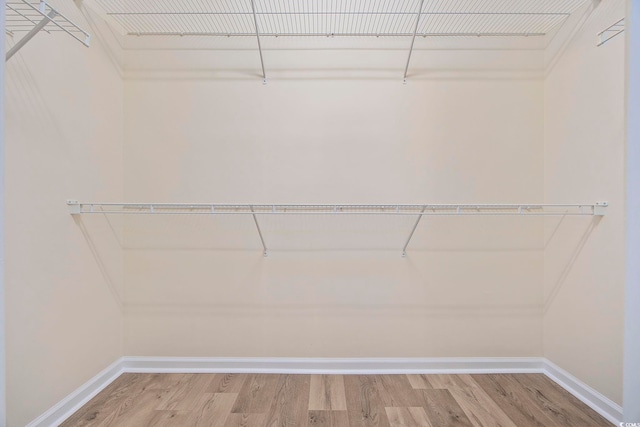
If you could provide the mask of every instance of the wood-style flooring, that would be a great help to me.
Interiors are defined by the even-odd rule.
[[[115,381],[66,421],[61,426],[182,426],[233,427],[445,427],[575,427],[612,426],[606,420],[542,374],[448,375],[288,375],[266,374],[124,374]]]

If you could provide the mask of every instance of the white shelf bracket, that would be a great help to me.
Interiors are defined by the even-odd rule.
[[[419,216],[418,216],[408,237],[403,247],[402,252],[402,257],[406,257],[406,250],[417,228],[426,209],[426,205],[425,205],[420,212]]]
[[[414,45],[417,33],[422,12],[423,8],[424,0],[421,0],[415,25],[412,37],[412,39],[408,56],[404,72],[403,84],[407,84],[407,76],[411,58]]]
[[[263,253],[264,257],[268,257],[268,252],[259,223],[253,207],[254,206],[250,206],[250,210],[260,238],[263,249]]]
[[[596,216],[605,216],[608,205],[608,202],[597,202],[594,206],[593,211],[593,215]]]
[[[258,24],[256,11],[255,4],[255,0],[251,0],[251,4],[253,16],[258,47],[259,51],[261,66],[262,70],[263,84],[267,85],[267,77],[266,75],[261,44],[260,33]]]
[[[66,203],[68,208],[71,215],[78,215],[82,213],[81,211],[81,207],[82,205],[76,200],[68,199],[70,200],[66,200]]]

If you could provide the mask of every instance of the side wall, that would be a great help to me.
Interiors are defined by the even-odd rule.
[[[603,220],[552,219],[545,223],[544,356],[591,386],[618,404],[622,404],[622,368],[624,317],[624,142],[625,40],[623,36],[616,37],[600,47],[596,47],[596,34],[625,15],[625,2],[621,0],[605,0],[596,9],[545,79],[545,203],[604,200],[611,204]]]
[[[116,200],[123,198],[122,142],[123,138],[123,89],[121,76],[95,34],[95,29],[71,0],[55,2],[61,11],[95,35],[88,49],[65,34],[39,34],[6,63],[6,229],[7,401],[9,426],[23,426],[47,410],[122,355],[122,316],[120,302],[123,281],[122,252],[118,241],[122,226],[98,217],[74,221],[64,204],[66,198]],[[8,35],[7,46],[14,43]]]
[[[405,259],[400,252],[416,218],[397,219],[270,216],[259,217],[267,245],[274,250],[264,259],[258,237],[250,217],[151,217],[128,217],[125,231],[126,325],[125,354],[135,356],[398,357],[457,356],[541,356],[542,222],[536,218],[429,218],[421,223]],[[542,80],[519,78],[482,79],[467,71],[466,77],[413,80],[405,87],[400,79],[303,79],[273,80],[264,87],[258,78],[240,79],[145,77],[139,74],[126,81],[125,184],[127,201],[247,203],[470,203],[537,201],[542,200]]]

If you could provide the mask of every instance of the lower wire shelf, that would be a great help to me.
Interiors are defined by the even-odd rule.
[[[590,204],[419,204],[380,204],[376,205],[360,204],[229,204],[203,203],[120,203],[80,202],[76,200],[67,200],[68,211],[73,215],[95,214],[112,215],[248,215],[252,216],[263,247],[263,252],[266,257],[268,252],[258,218],[263,215],[362,215],[415,216],[416,220],[402,249],[402,255],[406,257],[406,250],[422,218],[426,216],[605,216],[608,202],[598,202]]]

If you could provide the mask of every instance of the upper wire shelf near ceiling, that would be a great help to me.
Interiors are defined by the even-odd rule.
[[[90,40],[90,35],[85,31],[54,8],[45,1],[37,2],[30,2],[27,0],[6,0],[6,30],[11,33],[24,32],[29,32],[35,27],[45,18],[48,25],[41,30],[48,33],[55,32],[65,32],[86,46],[89,46]]]
[[[255,16],[261,36],[414,36],[498,36],[543,36],[565,21],[569,15],[583,4],[586,0],[443,0],[422,2],[418,0],[403,0],[397,1],[377,0],[254,0]],[[256,25],[251,0],[236,1],[230,0],[177,0],[173,1],[143,0],[133,2],[125,0],[96,0],[106,13],[122,26],[127,33],[133,35],[201,35],[224,36],[256,36]]]

